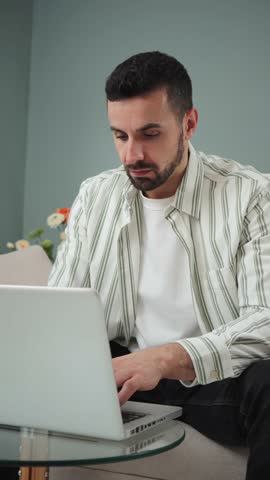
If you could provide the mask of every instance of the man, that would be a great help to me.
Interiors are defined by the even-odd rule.
[[[250,448],[247,479],[252,479],[270,465],[268,450],[270,442],[270,225],[269,180],[254,169],[229,160],[195,151],[190,142],[198,121],[198,114],[192,103],[191,81],[183,65],[170,56],[157,52],[135,54],[113,70],[106,83],[108,118],[122,166],[88,179],[83,183],[73,206],[67,230],[67,240],[59,252],[50,279],[50,285],[92,287],[99,291],[104,305],[109,337],[113,356],[113,366],[121,405],[130,398],[183,406],[183,420],[215,440],[229,444],[248,444]]]

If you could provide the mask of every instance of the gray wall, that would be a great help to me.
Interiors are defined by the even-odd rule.
[[[0,235],[0,252],[5,250],[6,242],[16,240],[22,236],[25,165],[26,131],[27,127],[28,97],[31,40],[32,0],[0,0],[0,216],[1,220]]]
[[[28,231],[45,221],[48,214],[56,208],[70,205],[83,179],[118,164],[106,119],[104,92],[104,79],[116,65],[131,54],[154,49],[159,49],[175,56],[185,64],[193,79],[195,103],[199,111],[199,126],[193,142],[196,147],[206,152],[220,154],[269,172],[268,155],[270,102],[268,93],[270,82],[269,50],[270,32],[269,26],[270,2],[263,0],[195,0],[191,2],[179,0],[98,0],[36,0],[34,6],[32,59],[24,217],[24,230]]]

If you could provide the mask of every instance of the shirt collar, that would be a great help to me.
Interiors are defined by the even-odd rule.
[[[201,200],[203,184],[204,170],[203,163],[199,155],[191,144],[189,142],[189,158],[187,167],[186,171],[178,188],[176,192],[175,199],[173,206],[180,211],[185,213],[198,219],[200,214]]]

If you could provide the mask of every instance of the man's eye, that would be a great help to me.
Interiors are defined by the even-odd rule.
[[[118,139],[122,140],[123,141],[127,140],[127,136],[123,135],[115,135],[115,138]]]
[[[157,131],[152,131],[154,132],[144,132],[144,136],[149,137],[155,137],[159,135],[161,133]]]

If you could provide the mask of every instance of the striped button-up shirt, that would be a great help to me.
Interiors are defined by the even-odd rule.
[[[270,196],[269,179],[252,168],[215,156],[210,156],[197,151],[190,145],[189,163],[172,203],[165,212],[166,220],[187,251],[189,262],[191,288],[195,313],[201,330],[201,336],[179,340],[193,360],[197,383],[202,384],[237,376],[249,365],[257,360],[270,358]],[[99,291],[104,307],[109,340],[118,339],[128,345],[136,320],[137,293],[140,261],[140,249],[142,230],[142,211],[140,197],[128,178],[123,167],[99,174],[84,181],[72,208],[64,243],[60,246],[49,281],[49,286],[80,287],[91,287]],[[181,269],[181,264],[175,257],[175,268]]]

